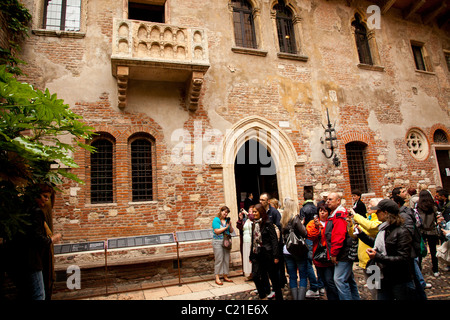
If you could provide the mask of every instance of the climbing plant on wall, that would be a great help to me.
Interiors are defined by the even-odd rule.
[[[7,24],[7,33],[9,40],[9,48],[2,48],[2,60],[0,67],[0,238],[11,238],[16,233],[22,231],[28,219],[26,215],[28,200],[34,198],[35,186],[39,184],[46,184],[58,189],[65,179],[81,183],[77,176],[71,173],[70,169],[78,167],[72,158],[72,154],[76,147],[80,147],[92,152],[94,148],[82,142],[91,138],[93,134],[92,128],[82,123],[82,117],[71,111],[69,106],[47,89],[43,91],[34,88],[29,84],[18,81],[15,76],[21,73],[17,65],[20,60],[15,57],[19,49],[19,40],[27,34],[27,26],[31,18],[28,12],[17,0],[1,0],[0,7],[1,13]]]

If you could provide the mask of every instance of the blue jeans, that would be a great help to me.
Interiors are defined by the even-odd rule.
[[[414,266],[414,273],[415,271],[414,278],[411,285],[411,283],[410,282],[410,287],[412,284],[412,290],[415,294],[415,298],[419,300],[427,300],[427,296],[424,289],[425,289],[426,283],[423,276],[419,266],[419,258],[414,258],[413,260]]]
[[[306,263],[307,261],[306,269],[307,267],[307,276],[310,282],[310,289],[313,291],[317,291],[318,289],[323,287],[323,283],[321,282],[320,277],[316,277],[316,275],[313,268],[313,241],[309,239],[306,239],[306,243],[309,249],[307,256]]]
[[[306,257],[300,259],[293,256],[284,254],[286,267],[289,275],[289,282],[290,288],[297,288],[297,278],[298,280],[297,271],[298,271],[300,278],[300,287],[307,287],[308,271],[308,262]],[[310,277],[310,284],[311,290],[316,291],[318,290],[317,281],[314,274],[313,282]],[[314,270],[311,271],[314,272]]]
[[[420,269],[419,262],[419,258],[414,258],[414,264],[415,274],[423,289],[424,287],[425,289],[426,283],[424,279],[424,278]]]
[[[335,267],[334,274],[334,279],[337,289],[340,300],[360,300],[360,298],[356,282],[355,283],[354,275],[352,270],[353,266],[353,262],[339,261]]]
[[[318,275],[322,280],[326,291],[327,299],[328,300],[339,300],[339,296],[337,290],[334,280],[334,266],[326,267],[316,267]]]
[[[292,255],[284,254],[284,258],[286,266],[287,271],[289,275],[289,284],[290,288],[297,288],[298,286],[297,282],[298,276],[297,274],[300,269],[301,265],[301,261],[300,260],[293,257]]]
[[[43,275],[42,271],[37,271],[29,274],[30,287],[31,291],[31,299],[34,300],[45,300],[45,293]]]

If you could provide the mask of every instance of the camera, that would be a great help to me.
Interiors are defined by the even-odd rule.
[[[226,219],[226,223],[229,223],[230,221],[230,217],[227,217]]]

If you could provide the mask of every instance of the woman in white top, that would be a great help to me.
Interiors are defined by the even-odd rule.
[[[251,246],[252,231],[253,215],[253,210],[254,206],[252,204],[249,208],[247,219],[243,227],[243,271],[247,281],[252,280],[252,264],[249,257],[250,256]]]

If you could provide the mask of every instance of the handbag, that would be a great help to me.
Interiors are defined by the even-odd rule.
[[[230,234],[228,233],[224,233],[223,236],[223,241],[222,246],[226,249],[231,250],[232,248],[232,238]]]
[[[294,231],[292,227],[286,241],[286,248],[288,252],[292,255],[299,257],[301,257],[307,253],[308,252],[308,248],[305,241],[302,237],[297,237],[297,236]]]
[[[331,262],[330,261],[328,258],[327,248],[326,244],[325,246],[321,244],[321,234],[319,237],[319,241],[313,256],[313,260],[314,260],[321,263]]]

